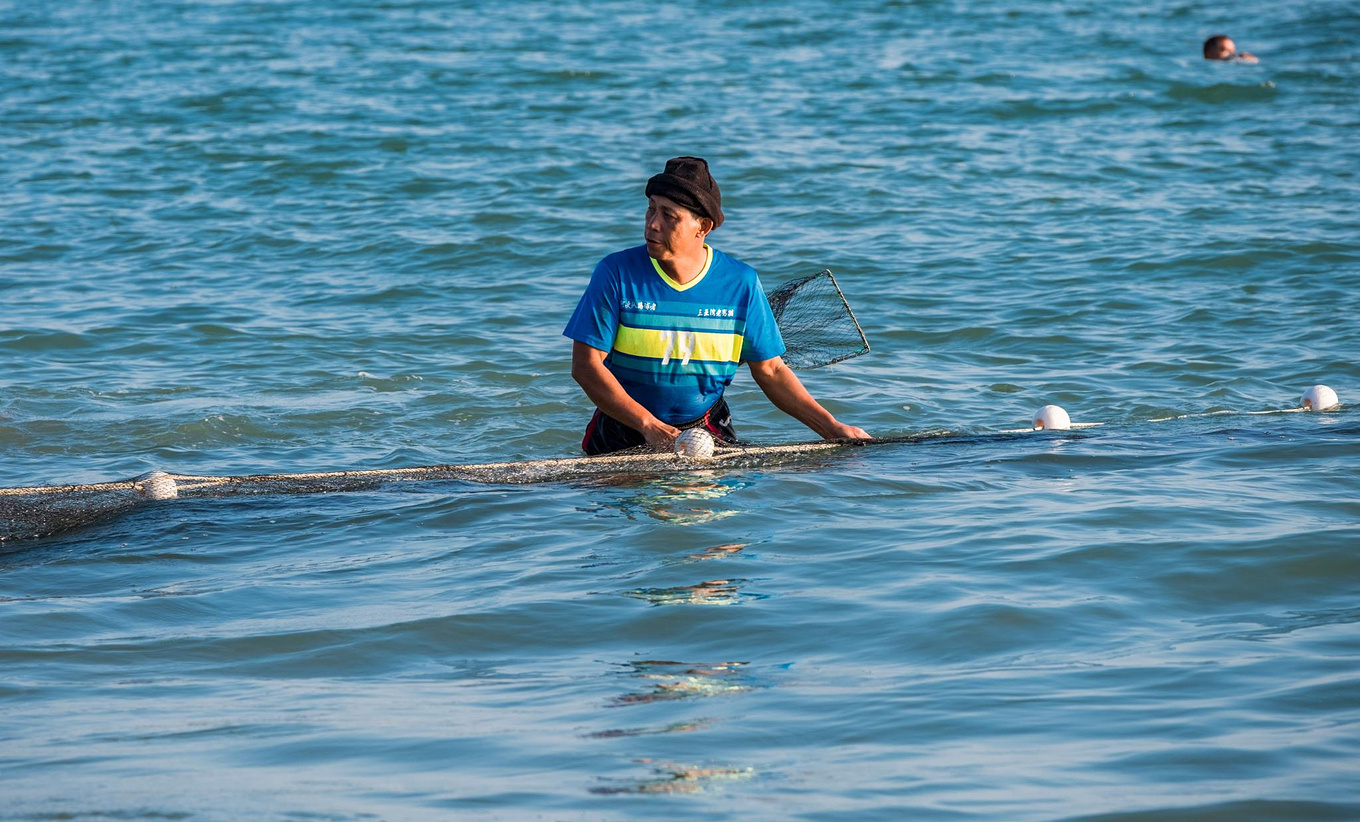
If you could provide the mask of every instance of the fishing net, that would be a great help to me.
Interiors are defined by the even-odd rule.
[[[18,540],[50,536],[117,517],[131,510],[176,499],[367,491],[397,483],[453,481],[510,485],[581,480],[596,477],[646,477],[686,470],[766,465],[802,455],[843,447],[845,443],[819,441],[778,445],[737,444],[721,448],[711,459],[698,464],[670,454],[640,449],[603,456],[462,465],[423,466],[413,468],[238,476],[179,475],[153,472],[128,480],[92,484],[0,489],[0,546]],[[767,297],[787,347],[784,362],[795,368],[817,368],[868,352],[868,343],[830,270],[784,283]]]
[[[735,444],[720,448],[710,459],[694,461],[672,454],[642,448],[601,456],[459,465],[442,465],[392,469],[230,476],[207,476],[153,472],[133,479],[91,484],[0,489],[0,545],[63,533],[75,528],[100,523],[145,506],[170,504],[177,500],[368,491],[405,484],[447,482],[505,485],[565,482],[605,478],[626,480],[693,471],[729,470],[758,465],[764,467],[848,446],[844,442],[817,441],[776,445]]]
[[[147,499],[135,489],[133,480],[123,482],[32,488],[0,489],[0,546],[6,546],[12,541],[51,536],[84,526],[112,519],[148,503]]]
[[[823,440],[778,444],[724,443],[707,459],[695,460],[642,447],[603,456],[324,472],[215,476],[152,472],[127,480],[76,485],[0,488],[0,547],[7,549],[20,541],[62,534],[74,529],[104,522],[137,509],[197,499],[374,491],[428,483],[462,482],[486,485],[507,485],[591,481],[635,481],[667,476],[792,465],[808,467],[819,463],[817,456],[833,457],[839,451],[870,446],[930,442],[980,442],[1011,438],[1011,434],[967,435],[943,430],[864,440]]]
[[[795,369],[817,368],[862,355],[870,350],[869,343],[830,270],[824,270],[817,274],[788,281],[767,295],[776,321],[787,348],[783,358],[786,364]]]

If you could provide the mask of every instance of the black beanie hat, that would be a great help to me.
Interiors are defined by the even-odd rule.
[[[697,157],[683,156],[667,160],[664,172],[651,177],[646,184],[645,196],[659,195],[669,199],[701,216],[706,216],[713,221],[715,230],[724,221],[719,187],[709,171],[707,161]]]

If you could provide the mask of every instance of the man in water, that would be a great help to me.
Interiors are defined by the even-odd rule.
[[[864,430],[840,423],[811,396],[781,358],[786,349],[754,269],[705,243],[706,236],[723,223],[720,192],[705,160],[693,156],[669,159],[663,172],[649,179],[645,191],[648,201],[644,227],[645,244],[606,256],[595,268],[591,280],[563,334],[574,340],[571,374],[597,408],[585,432],[581,448],[592,456],[642,445],[668,450],[682,429],[702,426],[720,442],[737,440],[723,393],[743,361],[748,364],[759,388],[779,408],[827,439],[870,438]]]
[[[1228,35],[1219,34],[1208,38],[1203,45],[1203,57],[1207,60],[1221,60],[1225,61],[1236,60],[1252,63],[1259,62],[1253,54],[1245,52],[1238,53],[1234,42]]]

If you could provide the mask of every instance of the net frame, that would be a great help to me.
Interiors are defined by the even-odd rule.
[[[789,280],[766,295],[786,346],[783,361],[793,369],[808,369],[819,368],[860,356],[870,351],[870,344],[835,276],[828,267],[815,274]]]

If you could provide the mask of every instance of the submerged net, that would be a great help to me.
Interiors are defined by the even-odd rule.
[[[789,281],[780,286],[767,296],[788,351],[782,356],[786,364],[795,369],[817,368],[861,355],[869,351],[869,344],[850,307],[829,269],[817,274]]]
[[[0,488],[0,546],[21,540],[51,536],[120,516],[134,508],[180,499],[366,491],[393,484],[447,481],[513,485],[581,480],[596,477],[643,477],[683,471],[766,465],[802,455],[844,447],[846,443],[820,441],[779,445],[736,444],[721,448],[712,459],[700,463],[643,448],[604,456],[463,465],[445,465],[392,469],[238,476],[175,475],[157,472],[117,482],[21,488]],[[793,368],[817,368],[868,352],[869,344],[829,269],[818,274],[789,281],[767,296],[787,347],[784,361]],[[914,441],[914,437],[876,440],[861,444]]]
[[[880,445],[931,442],[979,442],[1009,438],[1015,435],[962,435],[946,430],[866,440],[816,441],[766,445],[744,443],[724,444],[708,459],[698,461],[644,447],[610,455],[461,465],[456,464],[346,471],[220,476],[150,473],[130,480],[77,485],[0,488],[0,547],[9,548],[16,542],[61,534],[77,528],[102,523],[137,509],[196,499],[357,492],[427,483],[460,482],[493,485],[518,485],[596,480],[627,481],[698,472],[727,471],[792,463],[803,466],[819,454],[829,456],[840,450]]]
[[[626,479],[656,477],[679,472],[725,470],[757,465],[768,466],[850,446],[847,442],[819,441],[776,445],[737,444],[720,448],[710,460],[694,461],[671,454],[641,448],[604,456],[371,470],[226,476],[151,473],[135,479],[93,484],[0,489],[0,546],[17,541],[57,535],[79,527],[100,523],[145,506],[162,505],[188,499],[369,491],[394,485],[456,481],[480,484],[509,485],[579,481],[601,478]],[[934,435],[855,442],[859,445],[917,441]]]
[[[24,489],[0,489],[0,546],[8,545],[9,541],[48,537],[77,528],[111,519],[146,504],[146,498],[135,489],[133,480],[123,482]]]

